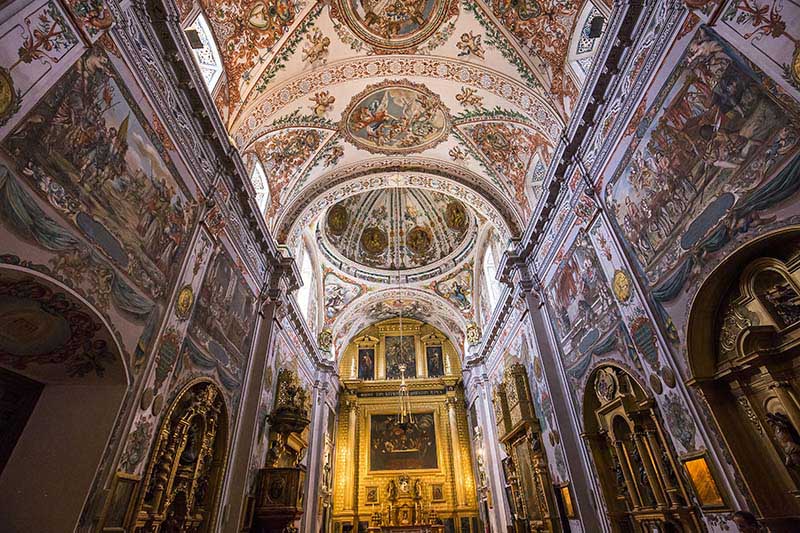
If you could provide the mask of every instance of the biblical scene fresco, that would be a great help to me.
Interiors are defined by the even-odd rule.
[[[42,196],[115,264],[128,273],[140,287],[154,297],[160,297],[179,267],[188,231],[197,209],[174,179],[177,172],[159,139],[135,104],[112,64],[102,52],[95,50],[82,57],[3,143],[3,149],[14,157],[23,175],[28,176]]]
[[[402,80],[384,82],[380,84],[367,87],[362,93],[354,97],[344,114],[344,121],[341,127],[347,139],[358,147],[373,153],[384,153],[388,154],[418,152],[434,146],[446,138],[450,127],[448,113],[438,96],[428,90],[425,86]]]
[[[364,292],[365,287],[354,282],[344,279],[340,276],[330,271],[325,274],[323,279],[324,287],[325,309],[325,316],[326,322],[332,322],[345,307]]]
[[[416,359],[415,338],[412,336],[387,336],[385,339],[385,351],[386,373],[387,379],[400,379],[402,374],[407,378],[416,378]],[[401,372],[400,365],[405,365],[405,371]]]
[[[463,251],[471,241],[471,234],[475,224],[475,214],[458,200],[441,193],[419,189],[387,188],[351,196],[328,209],[324,223],[324,234],[329,245],[323,246],[323,250],[334,258],[337,264],[341,262],[336,256],[364,266],[394,271],[401,269],[413,269],[428,266]]]
[[[220,252],[211,264],[200,292],[190,326],[186,352],[192,364],[206,370],[216,370],[223,385],[230,391],[239,389],[250,351],[255,324],[256,310],[256,300],[241,274],[226,253]]]
[[[396,424],[397,415],[370,415],[370,470],[408,470],[431,469],[437,468],[438,464],[434,413],[414,413],[414,423],[403,429]]]
[[[496,122],[482,122],[458,127],[497,174],[521,207],[526,216],[530,213],[534,199],[529,199],[526,187],[534,173],[534,158],[538,149],[549,154],[550,146],[548,139],[533,130],[515,124]]]
[[[586,235],[582,233],[577,236],[561,262],[547,288],[548,298],[552,307],[552,314],[555,321],[555,328],[564,352],[566,371],[576,377],[582,376],[595,352],[603,351],[605,343],[616,343],[614,336],[610,333],[619,322],[619,314],[610,292],[594,248]]]
[[[395,50],[413,47],[423,42],[438,30],[444,20],[452,15],[452,11],[457,9],[457,2],[450,0],[411,0],[393,3],[374,0],[337,0],[333,6],[331,15],[335,19],[342,19],[352,32],[365,42],[380,49]]]
[[[732,237],[775,219],[760,213],[785,202],[800,188],[800,161],[797,156],[799,114],[797,107],[775,97],[764,88],[762,74],[735,54],[709,31],[700,30],[645,118],[649,125],[629,149],[619,170],[606,189],[607,201],[616,221],[651,284],[656,285],[670,275],[670,280],[657,290],[662,298],[677,294],[687,278],[698,254],[717,250]]]

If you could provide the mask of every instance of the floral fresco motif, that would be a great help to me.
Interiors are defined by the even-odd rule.
[[[529,199],[525,186],[534,170],[532,163],[538,150],[549,151],[550,147],[549,141],[541,134],[519,125],[500,122],[480,122],[459,127],[462,131],[508,187],[525,213],[529,213],[534,199]]]
[[[401,2],[390,2],[374,0],[337,0],[333,5],[331,14],[334,19],[341,19],[358,38],[377,48],[389,51],[413,48],[431,37],[440,27],[444,21],[457,14],[457,2],[453,0],[408,0]]]
[[[550,89],[556,96],[574,93],[576,88],[565,72],[565,68],[571,34],[578,12],[579,3],[572,0],[524,0],[517,2],[509,2],[505,0],[491,0],[490,6],[493,13],[514,37],[527,53],[539,57],[545,64],[551,79]]]
[[[251,3],[245,11],[244,21],[242,17],[242,3],[238,0],[200,0],[218,43],[229,82],[229,101],[238,102],[240,98],[240,91],[243,80],[259,62],[260,56],[271,49],[291,26],[301,6],[293,0],[257,0]]]
[[[371,86],[355,97],[343,115],[342,129],[347,139],[355,145],[372,153],[384,153],[388,154],[418,152],[436,145],[446,138],[450,127],[448,113],[438,96],[430,92],[426,87],[406,81],[387,81],[380,84]]]
[[[325,219],[323,251],[340,265],[343,259],[357,265],[392,271],[425,267],[464,251],[471,241],[470,237],[475,224],[474,214],[462,202],[441,193],[409,188],[393,188],[377,190],[348,197],[330,208]]]
[[[0,68],[0,127],[4,124],[20,109],[21,101],[31,88],[39,82],[50,69],[78,44],[78,38],[64,14],[53,0],[43,4],[22,19],[20,23],[0,36],[0,47],[7,51],[16,50],[16,58],[12,52]]]
[[[230,391],[237,389],[241,382],[249,354],[255,326],[256,308],[256,300],[243,277],[228,256],[222,251],[210,265],[198,298],[192,320],[189,327],[190,340],[186,343],[185,350],[190,361],[197,367],[210,370],[215,368],[224,386]]]
[[[100,36],[102,32],[110,28],[115,23],[114,18],[105,0],[66,0],[65,4],[75,18],[80,24],[82,29],[92,42],[96,41]]]
[[[611,333],[619,321],[619,315],[594,248],[586,235],[581,232],[575,240],[559,265],[547,289],[557,332],[563,348],[567,371],[576,376],[581,375],[588,366],[594,353],[604,344],[616,341]]]
[[[255,148],[268,178],[268,183],[272,200],[271,212],[279,205],[283,189],[297,177],[300,171],[320,147],[323,140],[323,135],[321,131],[314,129],[291,129],[271,135],[255,144]]]
[[[663,300],[674,297],[691,271],[694,259],[700,252],[717,250],[735,234],[745,232],[771,219],[759,213],[786,200],[800,188],[800,162],[797,157],[799,113],[797,108],[777,99],[763,88],[761,73],[738,57],[709,31],[700,30],[645,118],[649,125],[629,149],[621,167],[606,189],[608,204],[622,232],[651,283],[656,284],[671,274],[670,283],[658,291],[657,297]]]
[[[34,280],[17,275],[5,273],[0,280],[0,328],[4,333],[0,335],[0,365],[25,373],[40,380],[49,381],[54,379],[79,378],[89,375],[104,377],[108,368],[115,366],[115,358],[111,350],[111,340],[102,337],[105,329],[82,305],[68,296]]]
[[[364,292],[365,286],[342,278],[342,277],[330,271],[325,274],[323,281],[324,285],[325,305],[325,316],[326,322],[332,322],[345,307]]]
[[[796,89],[800,90],[800,33],[796,29],[800,24],[800,4],[792,0],[770,0],[765,2],[756,0],[739,0],[730,3],[722,18],[731,27],[744,39],[749,41],[782,71],[783,78],[789,82]]]
[[[71,69],[3,143],[3,148],[14,157],[23,175],[29,176],[42,196],[73,223],[81,232],[151,295],[159,297],[180,264],[178,260],[186,246],[186,234],[197,209],[175,182],[177,172],[157,136],[133,102],[110,61],[102,53],[95,51],[87,54]]]

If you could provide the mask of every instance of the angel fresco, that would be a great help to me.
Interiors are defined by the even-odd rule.
[[[425,25],[425,11],[428,4],[433,2],[426,0],[359,0],[360,7],[359,12],[363,17],[364,23],[370,30],[384,38],[391,38],[412,33]]]
[[[417,86],[408,82],[393,82],[385,88],[368,88],[366,96],[354,98],[354,102],[346,113],[345,131],[354,143],[366,148],[388,153],[399,151],[419,150],[442,140],[446,136],[447,120],[439,98],[422,86]]]

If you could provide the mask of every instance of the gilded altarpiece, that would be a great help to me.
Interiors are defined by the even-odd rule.
[[[357,530],[390,531],[394,528],[432,527],[435,532],[451,525],[456,529],[463,523],[475,527],[477,514],[476,488],[472,473],[470,444],[467,429],[466,410],[455,348],[441,332],[422,322],[402,319],[402,336],[415,348],[409,363],[415,365],[416,378],[406,379],[414,422],[411,427],[393,428],[399,409],[400,379],[386,379],[386,337],[401,337],[401,321],[393,319],[368,328],[358,334],[345,351],[339,366],[345,388],[339,403],[336,433],[335,479],[333,483],[333,531]],[[367,346],[375,351],[375,379],[359,378],[359,352]],[[441,352],[442,370],[435,369],[431,378],[427,357],[429,347]]]
[[[535,413],[526,372],[522,364],[516,363],[506,368],[503,380],[496,388],[493,401],[499,438],[506,452],[507,456],[503,464],[515,532],[560,531],[556,506],[545,452],[541,442],[541,428]]]

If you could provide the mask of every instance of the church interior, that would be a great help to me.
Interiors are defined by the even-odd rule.
[[[0,531],[11,533],[659,533],[800,531],[800,2],[796,0],[0,0]]]

